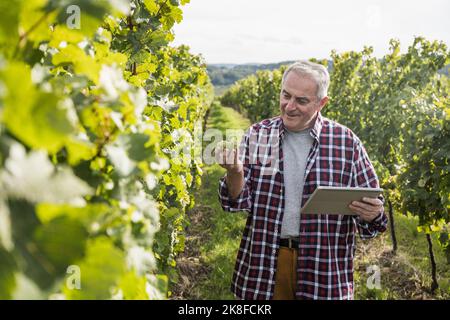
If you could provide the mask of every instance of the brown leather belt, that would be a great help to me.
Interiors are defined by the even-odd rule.
[[[280,246],[291,248],[299,249],[299,239],[297,238],[281,238],[280,241]]]

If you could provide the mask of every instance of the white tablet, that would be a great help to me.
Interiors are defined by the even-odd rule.
[[[348,208],[349,204],[353,201],[362,201],[363,197],[377,198],[384,190],[380,188],[363,188],[341,187],[333,187],[319,186],[313,193],[307,201],[301,210],[301,213],[308,214],[329,214],[352,215],[357,215]]]

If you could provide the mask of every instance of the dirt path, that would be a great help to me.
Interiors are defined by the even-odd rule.
[[[199,249],[201,245],[209,240],[209,235],[207,231],[212,226],[208,223],[212,208],[206,206],[198,205],[188,212],[190,220],[190,225],[186,231],[185,251],[180,255],[176,259],[179,275],[179,279],[173,290],[173,294],[171,299],[184,299],[197,300],[203,298],[197,286],[200,282],[206,279],[211,269],[203,260]]]

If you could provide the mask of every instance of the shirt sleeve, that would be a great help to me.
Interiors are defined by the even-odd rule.
[[[226,211],[233,212],[244,211],[251,212],[252,206],[251,174],[251,167],[249,159],[249,144],[251,128],[246,132],[241,142],[239,149],[240,149],[241,161],[243,160],[244,176],[244,184],[243,188],[241,192],[236,199],[230,199],[228,187],[226,183],[226,174],[220,178],[219,183],[219,193],[218,191],[219,198],[222,208]]]
[[[356,142],[353,161],[352,174],[353,181],[352,182],[355,187],[364,187],[379,188],[379,181],[373,166],[369,158],[365,149],[358,139]],[[363,220],[358,216],[354,217],[361,239],[369,239],[378,235],[378,233],[386,231],[388,220],[383,207],[378,216],[370,223]],[[378,198],[384,203],[384,198],[381,194]]]

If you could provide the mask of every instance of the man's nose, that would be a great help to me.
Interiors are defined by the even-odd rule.
[[[286,107],[286,109],[292,110],[296,108],[295,101],[294,99],[290,99],[287,104]]]

